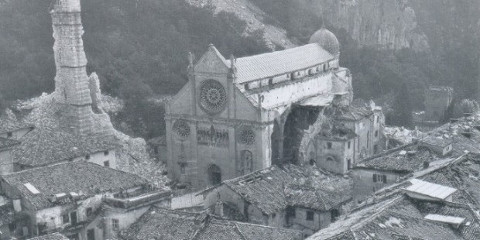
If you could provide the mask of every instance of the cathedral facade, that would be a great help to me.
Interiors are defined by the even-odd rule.
[[[350,105],[353,96],[349,69],[339,67],[339,43],[335,36],[323,27],[312,38],[311,43],[295,48],[247,57],[227,59],[211,44],[206,52],[196,63],[191,55],[188,68],[189,81],[167,105],[166,110],[167,148],[169,177],[175,181],[199,188],[215,185],[224,180],[233,178],[283,162],[286,157],[285,134],[287,120],[294,108],[320,108],[332,105]]]

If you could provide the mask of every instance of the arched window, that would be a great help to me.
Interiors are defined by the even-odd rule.
[[[308,71],[308,75],[313,75],[313,69],[309,69]]]
[[[244,174],[248,174],[252,172],[253,172],[253,156],[252,152],[247,150],[243,150],[242,152],[241,150],[241,173]]]
[[[334,158],[330,156],[331,157],[327,157],[326,161],[327,159],[327,162],[332,162],[336,160]]]
[[[316,165],[316,161],[314,159],[310,159],[309,162],[309,163],[311,166],[315,166]]]
[[[222,181],[222,177],[221,170],[217,165],[213,164],[211,165],[210,165],[208,169],[208,173],[209,181],[211,185],[217,185],[221,183]]]

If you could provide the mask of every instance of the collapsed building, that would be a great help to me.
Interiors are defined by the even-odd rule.
[[[197,61],[190,54],[188,70],[189,81],[168,103],[166,109],[166,133],[168,168],[169,177],[173,180],[197,189],[218,184],[224,180],[240,176],[275,165],[290,163],[302,165],[315,162],[321,167],[325,161],[339,162],[334,167],[333,171],[343,174],[358,158],[369,156],[381,149],[380,139],[383,134],[383,115],[380,108],[372,105],[369,111],[358,114],[357,108],[351,108],[353,94],[350,71],[339,66],[340,46],[334,34],[323,27],[311,37],[310,44],[289,49],[247,57],[227,59],[211,44],[207,52]],[[342,154],[327,156],[321,153],[321,144],[327,149],[333,148],[333,142],[339,142],[335,138],[324,141],[314,141],[321,129],[322,123],[326,120],[324,112],[333,107],[344,114],[344,126],[353,131],[352,142],[344,144],[346,151],[356,149],[351,157],[346,157]]]

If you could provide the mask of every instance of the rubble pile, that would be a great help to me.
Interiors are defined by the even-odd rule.
[[[114,129],[113,133],[120,147],[116,152],[119,171],[120,170],[136,174],[145,178],[159,188],[164,188],[165,184],[168,180],[162,173],[166,167],[161,163],[157,163],[155,159],[150,157],[146,149],[146,143],[144,139],[138,138],[133,138],[121,132]],[[27,100],[17,102],[13,107],[23,119],[19,119],[36,126],[36,128],[53,129],[61,129],[64,127],[61,123],[62,117],[59,113],[62,109],[63,105],[56,102],[53,95],[44,93],[41,96]],[[112,97],[104,96],[101,99],[107,99],[107,103],[102,103],[102,106],[107,108],[106,112],[115,113],[121,110],[122,106],[122,102]],[[101,122],[97,122],[97,124],[104,125],[111,125],[110,119],[100,119]],[[8,111],[13,119],[15,116],[12,111]]]

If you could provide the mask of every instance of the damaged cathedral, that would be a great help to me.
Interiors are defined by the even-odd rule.
[[[353,104],[352,76],[349,70],[339,66],[340,44],[334,34],[323,27],[311,37],[309,44],[285,50],[239,58],[232,56],[227,59],[211,44],[206,53],[197,61],[190,54],[188,70],[189,81],[167,105],[166,114],[168,165],[169,177],[185,186],[190,186],[197,189],[218,184],[225,180],[234,178],[275,165],[291,164],[308,165],[339,174],[345,174],[356,161],[374,154],[382,150],[384,119],[382,110],[373,103]]]

